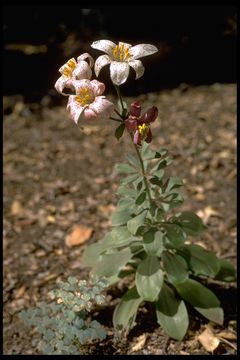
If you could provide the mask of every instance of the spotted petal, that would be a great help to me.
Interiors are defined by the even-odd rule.
[[[106,53],[111,56],[112,56],[113,50],[115,48],[116,44],[109,40],[100,40],[93,42],[91,45],[92,48],[100,50]]]
[[[61,94],[65,96],[69,96],[69,93],[65,93],[63,92],[64,88],[68,88],[74,90],[74,88],[72,84],[72,82],[68,77],[62,76],[56,81],[55,85],[54,85],[56,90]]]
[[[134,79],[137,79],[141,77],[144,73],[145,69],[141,61],[139,60],[131,60],[128,62],[130,66],[134,69],[136,73],[136,78]]]
[[[102,95],[105,90],[105,84],[96,80],[92,80],[91,82],[91,86],[93,90],[95,97],[101,95]]]
[[[78,57],[77,60],[78,63],[82,61],[89,60],[89,66],[92,67],[93,67],[94,61],[94,60],[91,55],[87,53],[84,53]]]
[[[80,61],[77,65],[75,69],[73,70],[72,77],[73,77],[79,80],[84,79],[91,79],[92,73],[92,71],[90,67],[86,61]]]
[[[128,63],[124,62],[119,62],[113,61],[110,65],[110,76],[112,80],[115,85],[120,85],[124,83],[127,79],[129,74],[129,67]]]
[[[135,46],[134,46],[129,49],[129,53],[132,57],[135,60],[142,57],[153,54],[154,53],[158,51],[158,50],[154,45],[148,44],[140,44]]]
[[[106,99],[105,98],[104,96],[98,96],[95,100],[90,106],[99,116],[100,118],[104,117],[108,117],[108,118],[113,114],[114,110],[114,104]]]
[[[73,119],[76,124],[78,124],[79,119],[84,110],[84,107],[79,104],[75,99],[76,99],[76,96],[70,95],[72,96],[69,96],[68,104],[67,105],[67,109],[70,113],[71,118]]]
[[[98,57],[95,63],[94,70],[97,77],[98,77],[100,71],[104,66],[108,64],[112,61],[108,55],[102,55]]]

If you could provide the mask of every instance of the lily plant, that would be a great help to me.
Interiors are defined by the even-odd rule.
[[[104,117],[119,123],[114,134],[118,142],[125,132],[130,136],[135,154],[129,153],[127,157],[127,163],[116,164],[116,170],[123,175],[117,194],[119,198],[116,208],[111,217],[112,227],[101,240],[87,247],[83,256],[83,263],[92,268],[92,273],[107,278],[110,285],[116,284],[125,277],[129,288],[115,308],[113,315],[113,325],[116,330],[126,335],[134,325],[139,307],[148,301],[155,307],[157,322],[170,337],[177,340],[183,340],[189,326],[189,317],[188,310],[191,306],[204,317],[222,326],[224,318],[223,311],[219,299],[204,283],[208,279],[223,281],[235,281],[235,270],[231,262],[217,257],[214,253],[194,243],[192,237],[199,236],[207,227],[196,214],[190,211],[175,211],[184,201],[179,189],[184,184],[179,177],[165,175],[165,170],[173,161],[166,148],[150,149],[150,144],[153,139],[151,123],[158,120],[158,110],[155,105],[143,112],[141,103],[135,101],[128,106],[121,96],[120,85],[128,80],[130,66],[136,71],[136,79],[143,75],[144,67],[139,58],[156,53],[159,49],[149,44],[132,45],[122,42],[116,44],[109,40],[99,40],[92,43],[92,48],[105,52],[96,59],[95,66],[92,56],[86,53],[78,57],[77,61],[71,59],[59,69],[61,76],[55,85],[57,91],[69,97],[67,106],[71,119],[77,124],[86,121],[99,120]],[[91,80],[93,67],[98,78],[101,68],[110,64],[110,77],[115,88],[120,109],[102,95],[106,86],[97,80]],[[73,90],[74,94],[63,93],[64,87]],[[187,239],[191,235],[191,242]]]

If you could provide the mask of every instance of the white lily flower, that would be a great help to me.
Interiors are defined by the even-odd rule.
[[[110,64],[110,75],[112,82],[116,85],[121,85],[127,80],[129,73],[129,65],[135,70],[136,74],[136,79],[140,78],[144,73],[145,68],[140,60],[137,59],[145,56],[150,55],[158,51],[158,50],[154,45],[148,44],[141,44],[134,46],[127,43],[119,42],[118,45],[109,40],[100,40],[92,43],[91,47],[105,52],[108,55],[102,55],[96,59],[94,70],[97,77],[98,77],[100,70],[106,65]]]
[[[74,58],[72,58],[65,63],[58,71],[62,74],[55,84],[55,87],[57,91],[63,95],[69,96],[69,94],[63,92],[64,88],[68,88],[73,90],[74,88],[72,84],[72,81],[78,79],[76,80],[87,79],[91,79],[92,73],[91,67],[93,67],[94,61],[92,57],[88,53],[84,53],[77,58],[77,62]]]

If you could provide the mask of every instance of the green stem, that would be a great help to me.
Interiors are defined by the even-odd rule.
[[[150,212],[152,213],[151,207],[152,209],[153,202],[150,191],[149,186],[146,175],[142,158],[139,150],[136,144],[134,144],[132,135],[131,137],[132,141],[138,157],[139,161],[141,165],[142,173],[145,186],[149,200],[150,204]]]
[[[124,109],[123,101],[119,88],[119,86],[115,85],[114,85],[119,99],[121,104],[122,110],[122,115],[124,111]]]

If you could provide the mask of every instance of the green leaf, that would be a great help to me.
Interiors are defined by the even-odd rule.
[[[161,256],[163,249],[163,238],[164,234],[160,231],[158,231],[154,229],[150,229],[150,230],[144,233],[143,236],[143,246],[145,250],[148,255],[157,256]]]
[[[130,209],[127,208],[123,210],[115,211],[112,215],[111,219],[112,223],[112,226],[117,226],[121,225],[126,224],[129,219],[131,218],[131,214]]]
[[[132,189],[126,186],[120,186],[118,189],[117,193],[118,195],[127,197],[134,198],[138,195],[138,191],[134,189]]]
[[[112,240],[111,234],[109,233],[103,240],[103,242],[99,242],[94,244],[89,245],[84,252],[82,257],[82,261],[84,265],[92,267],[95,266],[96,262],[96,259],[98,259],[100,255],[101,254],[109,248],[109,244],[108,241]],[[105,238],[105,242],[104,240]]]
[[[186,233],[193,236],[199,234],[206,229],[206,227],[203,223],[200,217],[198,217],[195,213],[187,211],[180,213],[174,217],[170,219],[172,222],[176,223],[181,226]]]
[[[169,177],[165,185],[164,186],[164,192],[166,192],[166,193],[174,189],[175,188],[181,187],[183,184],[182,180],[181,179],[177,177],[171,177],[173,176]]]
[[[125,125],[126,124],[122,123],[116,128],[115,132],[115,136],[118,141],[119,141],[119,140],[123,135],[125,129]]]
[[[186,334],[189,324],[189,319],[187,310],[184,301],[176,299],[175,295],[172,289],[164,283],[162,288],[157,302],[156,303],[156,310],[157,320],[160,325],[167,334],[172,338],[178,340],[182,340]]]
[[[93,267],[94,272],[98,275],[103,276],[109,277],[114,275],[117,274],[130,259],[132,256],[132,254],[129,248],[124,248],[124,249],[120,251],[116,251],[113,253],[100,255],[99,257],[95,259],[95,264]]]
[[[143,210],[142,212],[127,222],[127,227],[131,234],[136,235],[139,229],[144,226],[144,223],[148,210]]]
[[[218,299],[214,293],[204,286],[195,280],[189,278],[185,281],[181,283],[178,283],[174,284],[174,285],[180,295],[193,306],[206,309],[214,307],[219,307],[220,303]]]
[[[139,294],[144,300],[152,302],[156,300],[161,289],[163,282],[163,273],[160,267],[159,259],[154,256],[147,256],[145,260],[144,260],[138,265],[135,277],[136,284],[137,290]]]
[[[167,252],[168,251],[164,251],[162,255],[163,264],[170,282],[175,283],[185,281],[188,277],[188,269],[186,261],[180,256],[176,254]]]
[[[115,329],[122,328],[126,330],[128,332],[134,325],[137,312],[139,306],[143,301],[143,300],[139,295],[136,289],[136,287],[133,287],[125,293],[120,302],[116,307],[113,314],[113,324]]]
[[[132,183],[139,178],[139,175],[138,174],[135,174],[131,175],[123,179],[122,178],[120,182],[122,185],[126,185],[127,184]]]
[[[113,229],[111,233],[112,237],[112,240],[111,245],[113,248],[118,247],[124,246],[128,245],[134,241],[136,241],[140,240],[140,238],[133,236],[128,230],[126,226],[118,226]]]
[[[219,259],[220,268],[218,272],[215,277],[216,280],[228,282],[232,282],[236,281],[236,271],[232,263],[231,262],[224,259]]]
[[[177,248],[180,246],[182,246],[187,237],[186,233],[183,230],[180,226],[176,224],[162,223],[161,225],[166,231],[166,237],[173,246]]]
[[[205,308],[195,307],[196,310],[202,315],[209,320],[214,322],[220,325],[223,325],[224,319],[224,313],[222,308],[221,307]]]
[[[141,149],[141,156],[143,160],[147,160],[154,159],[155,157],[155,152],[151,151],[149,148],[149,144],[145,142],[144,142]]]
[[[118,173],[125,173],[127,174],[132,173],[136,173],[136,169],[131,166],[127,164],[121,163],[117,164],[116,163],[115,167]]]
[[[131,154],[127,154],[127,158],[130,164],[138,169],[140,165],[140,163],[138,159],[136,157]]]
[[[203,275],[211,277],[215,277],[215,276],[218,272],[220,269],[220,262],[216,255],[213,252],[205,250],[204,248],[198,245],[192,244],[190,245],[185,245],[181,248],[181,252],[185,253],[186,258],[189,264],[190,269],[194,272],[195,275]]]
[[[135,202],[137,205],[141,205],[143,202],[144,204],[144,202],[146,198],[146,190],[144,190],[144,191],[140,193],[138,197],[136,198]]]
[[[154,176],[153,180],[156,176],[157,179],[162,179],[164,175],[165,171],[162,169],[153,171],[151,169],[150,173]]]

